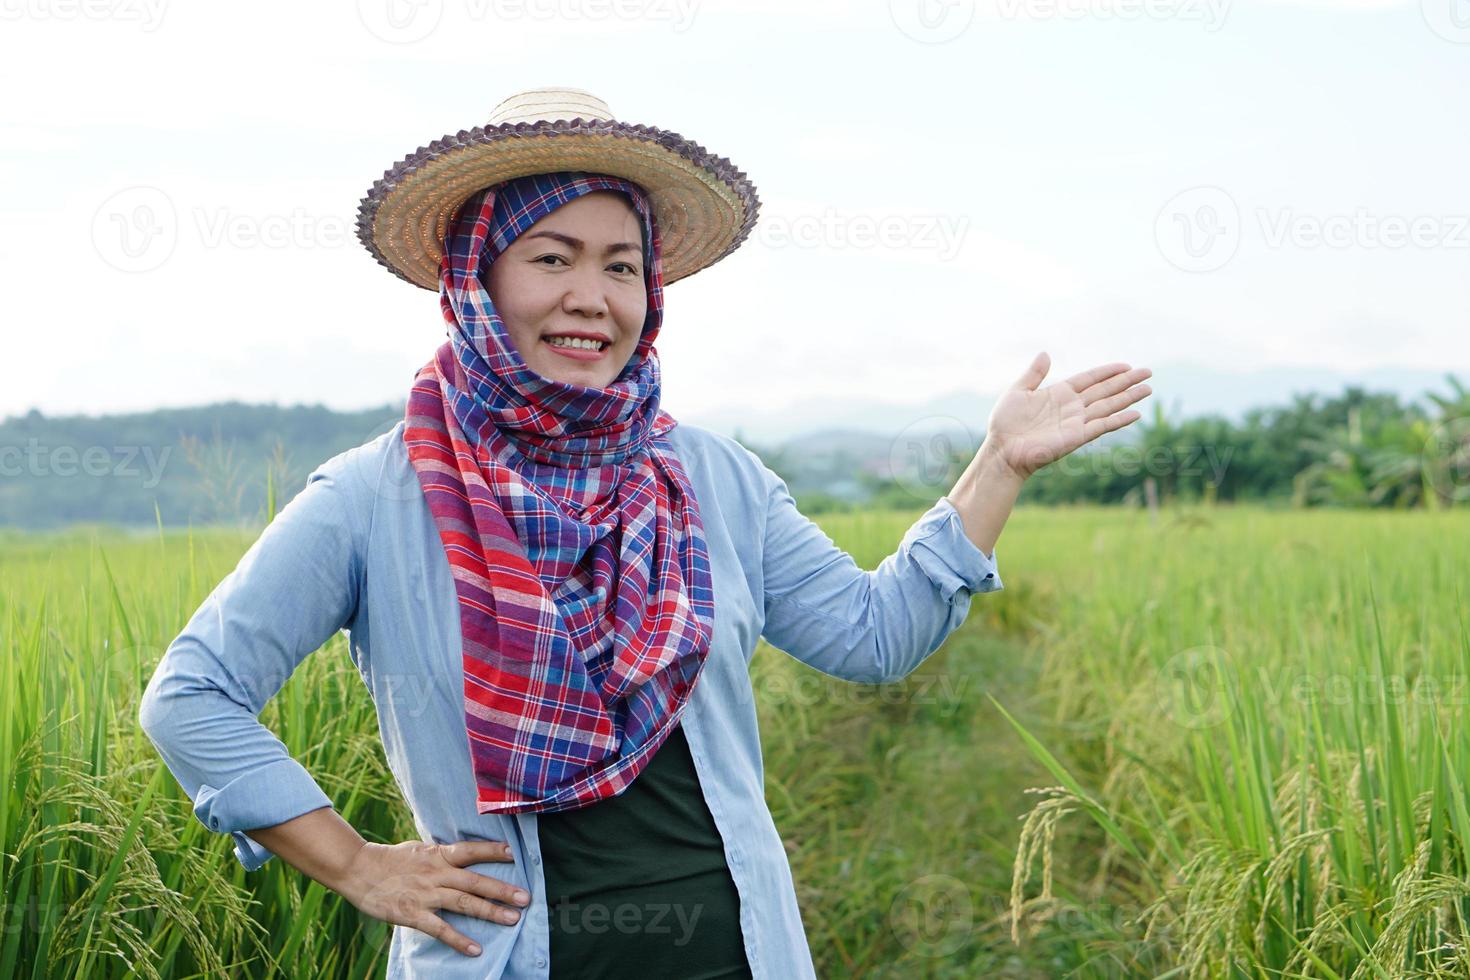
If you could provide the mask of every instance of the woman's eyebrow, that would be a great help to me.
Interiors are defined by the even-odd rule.
[[[574,237],[557,232],[544,230],[526,234],[525,238],[545,237],[560,241],[575,250],[581,250],[585,243]],[[641,244],[624,242],[609,245],[604,251],[604,256],[623,251],[632,251],[636,253],[641,253]]]

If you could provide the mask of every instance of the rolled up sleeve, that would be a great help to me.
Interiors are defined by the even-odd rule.
[[[333,802],[258,716],[304,658],[321,647],[355,617],[361,577],[361,558],[354,509],[346,489],[353,481],[339,479],[345,454],[321,465],[202,604],[164,654],[140,700],[139,723],[193,804],[193,813],[209,831],[232,834],[237,858],[248,871],[259,868],[274,855],[242,831],[276,825]]]
[[[873,571],[863,570],[814,523],[799,512],[784,480],[767,469],[769,496],[763,558],[765,625],[763,635],[772,645],[824,673],[861,683],[885,683],[903,678],[931,655],[967,616],[972,595],[1002,589],[994,553],[987,556],[966,536],[958,513],[947,498],[941,498],[907,530],[896,550]]]

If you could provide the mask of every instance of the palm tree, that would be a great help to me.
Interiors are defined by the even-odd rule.
[[[1450,506],[1470,500],[1470,390],[1453,375],[1448,373],[1446,379],[1454,394],[1447,397],[1430,392],[1428,396],[1438,409],[1438,418],[1426,433],[1420,447],[1425,486],[1425,500],[1432,506]]]

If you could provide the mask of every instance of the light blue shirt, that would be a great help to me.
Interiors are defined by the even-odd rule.
[[[236,857],[251,871],[274,856],[242,831],[283,822],[333,802],[257,716],[301,661],[345,628],[353,660],[375,703],[385,755],[423,839],[441,844],[466,839],[508,841],[515,862],[468,865],[474,872],[513,882],[534,897],[512,926],[438,908],[434,912],[484,948],[473,958],[413,928],[394,927],[387,972],[390,978],[547,978],[550,930],[535,813],[478,815],[465,723],[458,601],[443,547],[404,447],[401,422],[391,432],[322,463],[203,604],[168,648],[141,701],[140,722],[207,828],[233,836]],[[967,539],[957,510],[942,496],[905,534],[896,552],[867,572],[797,509],[785,483],[755,455],[728,437],[681,422],[669,435],[695,489],[712,566],[715,623],[712,646],[681,720],[702,790],[717,827],[740,899],[740,930],[756,980],[815,978],[787,858],[764,797],[762,759],[749,666],[759,638],[828,675],[862,683],[894,682],[913,671],[966,619],[972,594],[1002,588],[994,561]]]

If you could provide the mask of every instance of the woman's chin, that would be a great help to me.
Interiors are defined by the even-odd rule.
[[[584,367],[570,366],[563,364],[544,364],[532,365],[533,369],[544,378],[556,382],[598,388],[607,387],[613,380],[602,365],[589,364]]]

